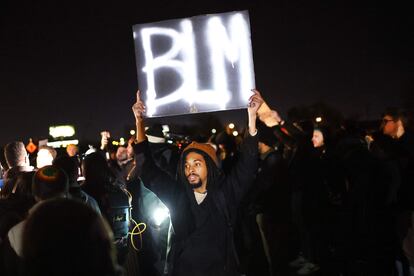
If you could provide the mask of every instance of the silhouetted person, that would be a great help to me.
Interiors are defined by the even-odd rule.
[[[114,234],[114,241],[117,247],[119,262],[123,263],[127,248],[127,240],[130,215],[129,209],[131,208],[128,194],[120,187],[124,187],[124,183],[119,183],[117,177],[116,179],[109,167],[107,162],[101,152],[95,152],[86,156],[82,164],[85,180],[81,186],[81,187],[86,193],[94,198],[97,202],[102,215],[106,218]]]
[[[387,139],[379,137],[374,143],[373,151],[381,156],[386,165],[391,176],[393,195],[391,199],[396,198],[397,206],[398,236],[401,248],[400,257],[406,274],[409,270],[414,271],[414,181],[414,137],[410,123],[410,118],[404,110],[397,108],[388,108],[382,115],[381,131],[386,136],[392,139]]]
[[[84,204],[70,199],[55,199],[40,203],[31,213],[26,222],[23,234],[23,253],[25,269],[25,274],[34,276],[39,275],[65,275],[69,276],[76,275],[120,275],[121,273],[117,265],[116,258],[116,253],[112,243],[113,237],[110,228],[100,215]]]
[[[77,157],[70,157],[66,155],[62,155],[53,160],[53,164],[62,169],[66,173],[68,177],[69,189],[69,193],[72,198],[80,201],[86,204],[99,213],[101,213],[98,204],[95,199],[82,190],[77,180],[79,175],[79,170]]]
[[[68,178],[64,171],[54,166],[45,166],[40,169],[34,174],[32,182],[32,193],[37,203],[53,198],[62,197],[66,197],[68,193]],[[7,268],[7,274],[15,274],[20,267],[19,263],[22,256],[23,230],[27,221],[25,219],[10,229],[7,236],[10,247],[7,251],[7,244],[4,252],[4,256]],[[34,205],[29,212],[30,213],[37,205]]]

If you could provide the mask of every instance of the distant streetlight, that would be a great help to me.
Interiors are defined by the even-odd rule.
[[[119,144],[123,146],[124,144],[125,146],[125,139],[121,137],[119,143]]]
[[[319,123],[322,122],[322,117],[317,117],[316,116],[315,121]]]
[[[235,127],[236,126],[232,123],[231,123],[227,126],[231,129],[234,129]]]
[[[135,130],[130,130],[130,135],[135,135],[136,134]]]
[[[216,130],[216,129],[213,128],[211,131],[214,135],[217,131]]]
[[[238,136],[238,132],[237,131],[233,131],[232,135],[233,133],[233,136],[237,137],[235,136]]]

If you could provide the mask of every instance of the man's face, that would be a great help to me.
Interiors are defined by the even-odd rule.
[[[381,126],[383,134],[386,135],[390,136],[394,138],[397,134],[398,128],[398,121],[394,120],[391,116],[387,115],[385,115],[382,120]]]
[[[202,186],[205,190],[207,182],[207,166],[204,158],[202,155],[195,152],[189,152],[186,157],[185,164],[185,175],[190,185],[196,185],[200,183],[201,181]]]
[[[118,161],[123,161],[127,159],[128,157],[127,153],[127,149],[124,147],[118,147],[116,154],[116,157]]]
[[[314,147],[316,148],[320,147],[324,145],[324,138],[322,132],[319,130],[314,130],[313,133],[312,142]]]
[[[67,149],[66,150],[69,156],[71,157],[75,156],[78,152],[78,148],[74,145],[68,145]]]
[[[127,147],[127,157],[129,158],[133,158],[134,156],[134,152],[133,148],[132,143],[129,143]]]

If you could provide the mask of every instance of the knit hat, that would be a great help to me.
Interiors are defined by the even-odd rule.
[[[33,177],[32,184],[32,188],[33,194],[43,200],[54,197],[60,194],[67,194],[69,186],[68,185],[68,178],[65,172],[61,169],[53,165],[49,165],[41,168],[37,171]]]
[[[193,142],[190,144],[184,149],[183,154],[191,151],[198,150],[203,152],[209,156],[214,162],[217,165],[215,166],[219,166],[219,162],[217,156],[216,157],[216,152],[213,146],[207,143],[201,143]]]

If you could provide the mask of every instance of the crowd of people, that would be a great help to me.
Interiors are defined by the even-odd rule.
[[[47,146],[38,147],[35,161],[31,160],[22,141],[12,141],[3,147],[2,170],[3,183],[0,193],[0,275],[247,275],[330,275],[334,276],[363,275],[406,276],[414,274],[414,140],[409,114],[400,109],[392,108],[385,110],[377,129],[365,129],[355,124],[330,125],[312,120],[284,120],[275,108],[268,106],[257,89],[252,91],[247,110],[247,125],[243,135],[236,137],[225,130],[209,137],[194,139],[182,147],[168,143],[160,125],[146,126],[145,107],[138,90],[132,109],[136,123],[136,135],[129,140],[127,145],[112,149],[109,142],[110,132],[101,132],[101,145],[81,154],[75,145],[69,145],[64,153]]]

